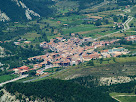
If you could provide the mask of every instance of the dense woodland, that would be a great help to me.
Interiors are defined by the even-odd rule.
[[[85,76],[87,77],[82,77],[74,79],[67,81],[55,79],[42,80],[42,81],[26,83],[10,83],[6,85],[5,86],[5,87],[9,92],[18,96],[20,94],[16,94],[18,93],[23,94],[28,97],[31,99],[29,100],[41,99],[45,99],[46,101],[49,99],[51,99],[56,102],[116,102],[116,101],[112,99],[109,95],[110,92],[127,93],[135,93],[136,80],[132,82],[120,84],[108,86],[99,86],[98,80],[96,77],[90,76]],[[23,98],[21,97],[17,97],[18,99],[23,100]]]
[[[98,78],[91,76],[87,76],[83,77],[80,77],[75,79],[69,80],[75,83],[78,83],[80,85],[91,88],[98,90],[102,92],[110,92],[125,93],[135,93],[136,95],[136,88],[135,90],[136,82],[136,81],[134,81],[127,83],[116,84],[109,86],[99,86],[99,78]],[[136,77],[134,76],[129,76],[132,77]]]
[[[85,88],[85,87],[72,82],[60,80],[54,79],[50,79],[52,80],[45,80],[36,82],[24,83],[10,83],[5,86],[5,87],[10,93],[15,94],[17,92],[25,95],[26,96],[30,97],[31,96],[36,99],[36,97],[43,99],[44,97],[45,99],[49,98],[56,102],[117,102],[109,96],[108,93],[104,93],[100,91],[95,89],[96,88]],[[21,98],[20,99],[21,101]]]

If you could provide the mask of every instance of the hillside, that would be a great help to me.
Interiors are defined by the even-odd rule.
[[[45,1],[41,0],[41,1],[33,0],[29,1],[31,0],[13,0],[15,1],[9,0],[0,0],[0,8],[1,12],[3,12],[9,17],[11,21],[16,21],[25,20],[23,21],[28,20],[32,20],[32,18],[39,17],[41,16],[39,15],[44,16],[46,17],[52,13],[51,7],[50,9],[49,6],[51,6],[53,3],[53,1],[47,0],[43,0]]]
[[[41,99],[45,101],[43,102],[48,101],[45,99],[51,99],[56,102],[116,102],[115,100],[110,97],[107,93],[104,93],[98,90],[91,88],[86,88],[77,84],[76,84],[72,82],[60,80],[54,79],[50,79],[52,80],[45,80],[32,83],[10,83],[5,86],[6,90],[8,90],[12,95],[14,94],[20,96],[22,94],[29,98],[32,100]],[[26,98],[18,97],[20,100],[24,100]],[[20,94],[17,94],[18,93]]]
[[[64,13],[61,11],[64,11],[66,13],[72,12],[76,12],[81,10],[92,6],[96,4],[98,4],[104,0],[85,0],[84,2],[81,0],[63,0],[65,1],[59,0],[54,0],[56,1],[48,0],[4,0],[0,0],[0,21],[18,21],[24,21],[31,20],[35,18],[42,17],[46,17],[56,15],[60,13],[58,12]]]
[[[77,13],[77,14],[81,11],[85,9],[86,9],[85,11],[88,9],[98,7],[96,6],[100,4],[105,0],[83,0],[53,0],[19,0],[0,0],[0,21],[23,21],[21,20],[25,21],[35,19],[33,18],[46,17],[53,16],[61,14],[62,15],[66,13],[69,14],[73,13]],[[118,2],[112,2],[110,3],[115,3],[121,6],[128,5],[132,5],[136,2],[132,0],[118,0]],[[108,0],[106,1],[110,1],[112,0]],[[2,11],[2,15],[1,13]],[[85,13],[87,12],[83,12]]]

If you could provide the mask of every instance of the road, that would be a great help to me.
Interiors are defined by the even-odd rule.
[[[117,98],[112,96],[112,98],[118,101],[118,102],[122,102],[121,101],[117,99]]]
[[[27,74],[28,75],[23,75],[11,80],[4,82],[0,83],[0,86],[2,86],[8,83],[13,82],[19,80],[23,78],[25,78],[29,75]]]
[[[24,83],[31,82],[35,80],[40,79],[47,77],[51,75],[55,75],[54,74],[68,69],[69,68],[64,68],[66,69],[63,69],[59,71],[55,72],[51,74],[46,75],[41,77],[36,78],[24,81],[22,82]]]
[[[111,36],[111,35],[125,31],[130,29],[129,23],[133,20],[134,17],[129,16],[127,20],[123,23],[124,28],[121,30],[108,34],[106,34],[106,35],[95,38],[94,41],[107,36]]]
[[[133,19],[135,17],[129,17],[127,21],[123,24],[124,26],[124,31],[131,29],[130,28],[129,24]]]

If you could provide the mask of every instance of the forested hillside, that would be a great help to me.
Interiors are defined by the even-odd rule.
[[[18,20],[16,21],[21,20],[26,20],[26,17],[24,13],[25,13],[25,10],[20,7],[14,2],[11,0],[0,0],[0,9],[1,11],[6,13],[9,18],[14,21]]]
[[[55,4],[55,2],[51,0],[21,0],[25,5],[26,3],[26,6],[36,12],[42,16],[46,17],[52,14],[52,13],[56,10],[50,7]]]
[[[23,21],[27,20],[26,13],[25,9],[26,11],[26,9],[17,4],[17,2],[10,0],[0,0],[0,10],[5,13],[6,13],[6,14],[11,20],[12,21],[18,21],[23,20]],[[54,2],[50,0],[18,0],[18,2],[21,1],[27,6],[28,6],[29,9],[34,11],[35,12],[41,15],[42,16],[46,17],[53,13],[53,9],[52,11],[51,6],[52,4],[53,6]]]
[[[109,86],[99,86],[99,79],[93,76],[87,76],[83,77],[80,77],[75,79],[69,80],[75,83],[79,83],[77,84],[87,87],[95,89],[93,88],[95,88],[100,91],[103,92],[110,92],[125,93],[135,93],[136,95],[136,88],[135,90],[136,85],[136,81],[134,81],[126,83],[116,84]]]
[[[102,93],[101,91],[91,88],[86,88],[80,85],[76,84],[72,82],[60,80],[54,79],[50,79],[52,80],[45,80],[36,82],[26,83],[10,83],[5,86],[5,87],[10,93],[14,94],[18,93],[17,92],[25,95],[26,97],[27,95],[30,99],[30,95],[33,99],[41,98],[39,99],[45,99],[49,98],[56,102],[116,102],[115,100],[110,97],[107,93]],[[20,99],[21,101],[21,96]]]

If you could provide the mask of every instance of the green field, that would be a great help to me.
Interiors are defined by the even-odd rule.
[[[118,99],[122,102],[136,102],[136,96],[121,96],[123,97],[119,96],[121,97],[115,97]]]
[[[2,75],[4,76],[0,76],[0,83],[3,82],[13,79],[17,77],[17,75]]]
[[[72,27],[68,29],[64,29],[62,30],[64,34],[72,33],[84,31],[88,31],[96,29],[99,29],[93,25],[77,25],[79,26]]]
[[[30,33],[26,33],[26,34],[22,36],[22,38],[27,39],[29,41],[33,41],[36,37],[40,37],[42,35],[35,33],[37,32],[28,32]]]
[[[122,102],[136,102],[136,96],[126,96],[129,95],[136,95],[133,93],[118,93],[112,92],[114,93],[110,93],[110,96],[112,96],[117,99],[121,101]],[[127,95],[125,96],[117,96],[119,95]]]

